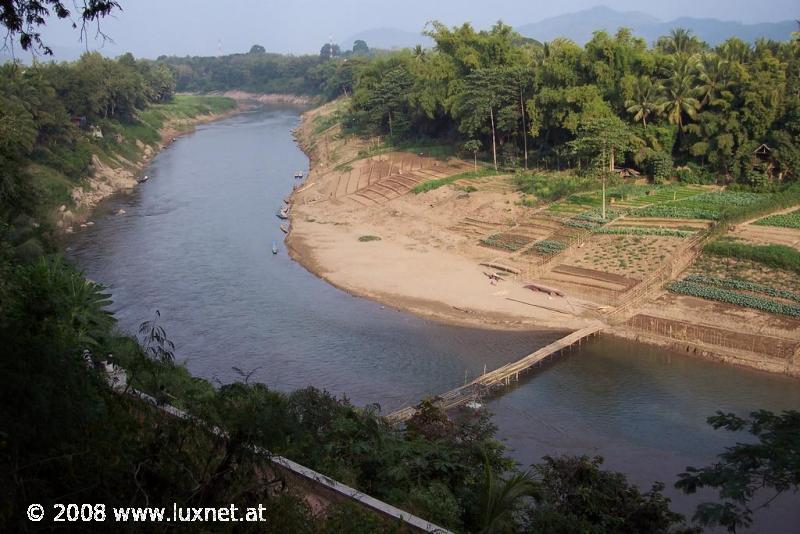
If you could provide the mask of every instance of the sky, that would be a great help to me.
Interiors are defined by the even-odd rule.
[[[523,0],[330,0],[227,0],[223,1],[195,0],[118,0],[124,10],[103,21],[101,29],[115,41],[111,43],[96,39],[92,28],[87,42],[89,49],[99,49],[106,55],[115,56],[128,51],[139,57],[155,58],[161,55],[217,55],[220,50],[224,53],[246,52],[254,44],[262,44],[269,52],[290,53],[316,53],[331,37],[337,43],[360,31],[388,27],[417,32],[421,31],[427,21],[438,20],[452,26],[467,21],[479,28],[486,28],[499,19],[515,27],[549,17],[604,5],[620,11],[641,11],[664,21],[684,16],[717,18],[747,23],[780,21],[800,17],[799,0],[760,0],[755,9],[753,0],[561,0],[557,1]],[[42,33],[48,43],[61,55],[75,56],[86,47],[79,40],[79,33],[63,21],[50,23]]]

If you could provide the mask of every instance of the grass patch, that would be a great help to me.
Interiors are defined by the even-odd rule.
[[[769,267],[787,270],[800,274],[800,251],[784,245],[754,245],[728,240],[720,240],[707,244],[704,251],[717,256],[749,260],[760,263]]]
[[[382,239],[378,236],[372,235],[363,235],[358,238],[359,242],[364,242],[379,241]]]
[[[78,183],[52,167],[36,164],[32,164],[27,168],[26,173],[30,181],[31,188],[35,193],[38,198],[38,203],[41,208],[45,212],[59,205],[64,204],[68,206],[72,206],[73,202],[71,194],[72,190]]]
[[[484,168],[477,171],[469,171],[457,174],[447,177],[428,181],[418,184],[410,190],[415,194],[417,194],[437,189],[441,187],[462,179],[473,179],[481,177],[494,176],[500,174],[492,168]]]

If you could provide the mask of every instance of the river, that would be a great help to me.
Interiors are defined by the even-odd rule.
[[[178,356],[196,376],[227,382],[238,379],[238,370],[253,373],[251,379],[284,391],[312,385],[346,396],[356,405],[379,403],[385,413],[429,394],[446,391],[481,372],[512,361],[558,338],[558,333],[485,331],[435,323],[351,296],[319,280],[287,256],[275,213],[294,183],[294,170],[307,170],[308,161],[290,135],[299,120],[298,108],[269,106],[199,127],[194,134],[181,138],[156,157],[145,172],[151,179],[129,194],[115,196],[96,210],[95,223],[70,237],[67,255],[92,279],[107,285],[113,295],[115,312],[122,328],[132,332],[158,310]],[[705,465],[735,439],[706,425],[704,419],[719,409],[744,414],[755,409],[777,410],[800,407],[800,381],[745,370],[639,345],[603,338],[553,363],[488,404],[501,437],[522,464],[534,463],[545,454],[585,454],[605,456],[608,467],[622,471],[646,490],[654,480],[664,481],[678,511],[690,512],[697,499],[685,497],[670,489],[676,474],[687,465]],[[758,517],[759,532],[789,532],[800,520],[797,495],[781,499]],[[272,242],[278,243],[278,255],[272,255]]]

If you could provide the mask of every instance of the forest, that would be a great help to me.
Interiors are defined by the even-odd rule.
[[[751,44],[734,37],[713,48],[679,27],[650,45],[622,27],[613,35],[599,30],[583,48],[564,38],[543,44],[520,36],[500,22],[489,30],[476,31],[468,24],[453,28],[434,22],[425,31],[436,43],[435,48],[345,57],[285,57],[252,53],[220,58],[160,58],[177,71],[178,90],[241,89],[317,94],[328,100],[342,96],[352,97],[348,110],[339,118],[350,133],[383,136],[389,143],[429,139],[447,140],[467,155],[477,152],[494,165],[512,169],[537,167],[591,170],[598,165],[613,170],[615,166],[636,168],[657,182],[676,177],[691,183],[737,183],[758,187],[797,178],[800,165],[800,43],[796,35],[784,42],[761,40]],[[599,132],[610,144],[601,165],[592,139]],[[754,162],[754,153],[765,144],[770,158]]]

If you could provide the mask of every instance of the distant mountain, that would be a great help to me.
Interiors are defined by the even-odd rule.
[[[748,43],[762,37],[783,41],[789,39],[792,32],[796,30],[796,23],[790,20],[774,23],[744,24],[740,22],[685,17],[665,22],[642,12],[620,12],[604,6],[593,8],[574,13],[548,18],[538,22],[517,27],[517,31],[524,36],[544,42],[559,37],[566,37],[581,45],[590,40],[594,31],[603,30],[613,33],[620,27],[632,28],[634,34],[644,38],[651,45],[658,37],[668,34],[671,29],[680,27],[692,30],[695,35],[712,45],[716,45],[735,35]]]
[[[339,43],[343,50],[350,50],[356,40],[364,40],[370,48],[388,49],[405,48],[412,48],[419,44],[425,47],[429,47],[433,46],[433,42],[430,38],[419,33],[406,31],[395,28],[379,28],[360,32],[349,37],[343,40]]]

